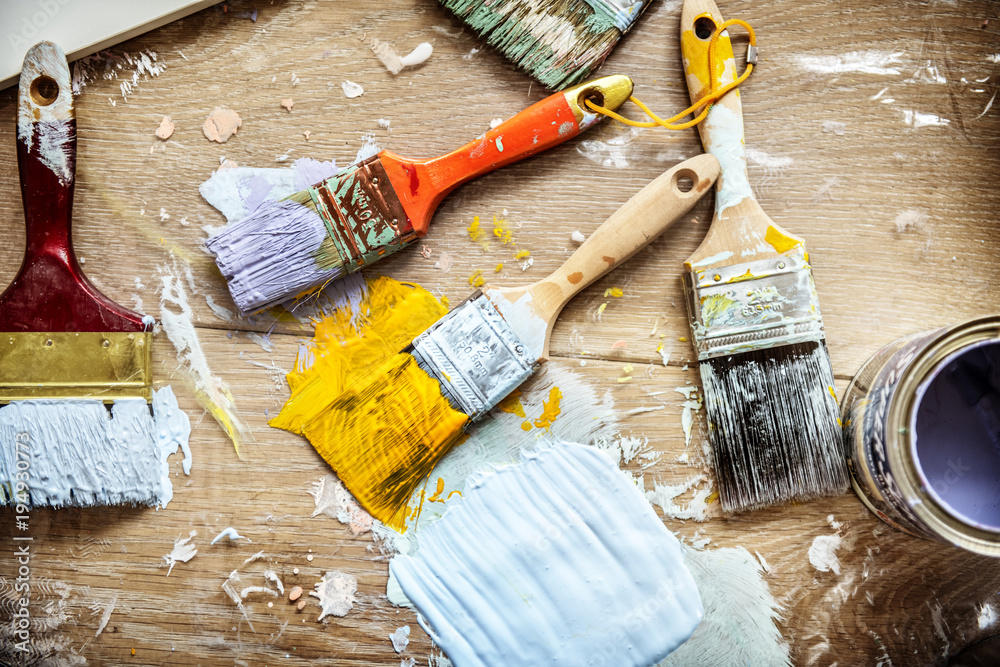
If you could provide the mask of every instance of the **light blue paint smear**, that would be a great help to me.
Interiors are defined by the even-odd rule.
[[[100,400],[17,400],[0,409],[0,504],[22,504],[26,506],[71,506],[138,505],[166,507],[173,494],[167,458],[180,447],[184,454],[183,466],[185,474],[189,474],[192,459],[188,443],[191,428],[187,415],[180,410],[172,389],[168,386],[154,392],[151,415],[148,404],[143,399],[126,399],[115,401],[110,414]],[[27,498],[17,493],[26,488]]]
[[[663,525],[634,482],[597,448],[562,442],[534,453],[525,453],[521,463],[469,479],[463,501],[452,504],[438,522],[422,530],[416,555],[393,558],[389,569],[418,610],[420,624],[458,667],[489,665],[576,665],[643,666],[657,663],[687,640],[701,621],[703,610],[697,587],[684,562],[678,541]]]

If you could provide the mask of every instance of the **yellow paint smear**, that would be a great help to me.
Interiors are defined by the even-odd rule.
[[[682,52],[685,56],[683,65],[689,89],[694,92],[696,101],[708,94],[710,77],[708,52],[710,40],[700,40],[692,30],[682,32],[681,36],[682,46]],[[726,31],[720,36],[715,51],[715,57],[712,62],[714,79],[724,85],[736,79],[735,62],[731,40]],[[699,15],[696,19],[705,16],[711,19],[711,14],[705,13]],[[727,63],[731,63],[731,69],[727,71]]]
[[[730,284],[750,280],[756,279],[756,277],[749,268],[745,273],[739,276],[735,276],[726,281],[727,284]]]
[[[706,327],[712,326],[717,320],[724,321],[728,319],[733,311],[739,304],[725,293],[721,294],[715,294],[704,297],[701,301],[702,318]],[[679,339],[682,343],[687,339],[683,337]]]
[[[607,307],[608,303],[604,301],[599,307],[597,311],[597,316],[600,317],[603,313]]]
[[[535,427],[548,430],[561,412],[560,401],[563,396],[559,388],[554,386],[550,391],[548,400],[543,402],[543,410],[540,416],[534,422]]]
[[[494,215],[493,218],[493,235],[504,245],[513,245],[514,243],[513,235],[505,218]]]
[[[785,234],[773,225],[769,225],[765,233],[765,241],[774,247],[777,252],[784,253],[802,244],[801,240],[792,236]]]
[[[525,410],[520,399],[521,393],[520,389],[515,389],[498,404],[499,409],[503,412],[515,415],[522,418],[526,418]]]
[[[405,531],[405,523],[409,510],[407,503],[420,484],[456,441],[468,422],[468,416],[453,409],[441,393],[439,384],[419,367],[411,355],[398,352],[369,373],[365,380],[351,385],[311,419],[302,424],[302,431],[316,450],[332,467],[346,487],[372,516],[398,531]]]
[[[301,348],[293,370],[285,376],[292,393],[279,414],[269,421],[271,426],[300,434],[302,424],[316,416],[352,382],[371,373],[372,369],[408,345],[414,338],[447,313],[447,301],[439,302],[431,293],[418,285],[402,283],[387,277],[367,281],[365,294],[355,313],[350,306],[344,306],[317,322],[313,338]]]
[[[530,431],[532,428],[531,422],[526,421],[521,424],[522,431]]]
[[[522,250],[517,252],[514,256],[514,260],[519,260],[524,259],[530,256],[530,251],[526,250]]]
[[[503,262],[499,262],[496,266],[494,270],[495,273],[499,273],[502,271],[503,267]]]
[[[604,297],[606,298],[611,297],[618,298],[623,296],[623,289],[615,287],[617,288],[610,288],[605,290]]]
[[[485,280],[482,275],[482,270],[477,270],[469,277],[468,281],[471,286],[478,288],[485,284]]]
[[[474,242],[478,243],[484,252],[489,252],[490,248],[490,244],[485,232],[481,229],[479,216],[475,216],[470,224],[467,228],[468,235]]]
[[[445,484],[443,477],[438,477],[437,481],[435,493],[431,496],[426,499],[430,502],[438,502],[443,504],[445,501],[439,497],[444,492]]]

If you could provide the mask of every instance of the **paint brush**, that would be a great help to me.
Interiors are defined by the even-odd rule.
[[[732,90],[712,107],[705,121],[698,126],[705,149],[718,158],[723,171],[716,185],[715,215],[704,241],[686,262],[684,275],[694,347],[698,357],[722,507],[729,513],[760,508],[779,502],[841,494],[849,488],[834,382],[815,285],[803,240],[783,230],[765,214],[752,193],[746,170],[741,98],[738,90]],[[721,33],[712,61],[714,71],[709,73],[709,39],[723,20],[713,0],[684,0],[681,22],[681,40],[684,69],[692,103],[709,93],[710,75],[722,86],[736,79],[736,64],[728,32]]]
[[[483,0],[438,0],[453,13],[515,65],[550,89],[561,89],[579,82],[600,66],[623,36],[629,30],[649,4],[649,0],[506,0],[502,3]]]
[[[459,149],[438,158],[414,161],[386,150],[349,167],[330,178],[279,201],[266,203],[240,222],[228,225],[205,242],[227,282],[233,301],[242,314],[250,314],[307,293],[397,251],[426,235],[433,213],[447,194],[463,183],[567,141],[597,123],[602,118],[585,108],[585,99],[603,100],[606,107],[617,108],[629,98],[634,84],[622,74],[604,77],[543,99]]]
[[[654,180],[605,221],[555,273],[532,285],[509,288],[484,287],[416,337],[409,346],[336,397],[324,409],[302,424],[301,430],[363,506],[374,516],[390,526],[402,529],[408,499],[469,424],[480,419],[532,374],[549,357],[549,342],[555,319],[570,299],[659,236],[692,207],[711,186],[718,174],[718,161],[710,155],[702,155],[683,162]],[[687,191],[680,190],[681,179],[689,179],[693,186]]]
[[[27,51],[21,75],[18,98],[17,154],[26,227],[26,249],[22,266],[10,286],[0,296],[0,405],[0,443],[0,503],[15,501],[20,505],[154,504],[164,500],[159,488],[163,472],[147,402],[152,401],[151,322],[106,298],[84,275],[73,250],[71,235],[72,201],[75,181],[76,127],[69,66],[60,47],[45,41]],[[118,431],[111,437],[104,437],[113,426],[103,403],[113,403]],[[132,430],[149,429],[149,433],[130,444]]]

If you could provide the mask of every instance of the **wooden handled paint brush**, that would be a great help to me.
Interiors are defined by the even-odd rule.
[[[409,498],[470,422],[480,419],[533,373],[539,363],[548,360],[551,331],[558,315],[571,298],[659,236],[692,207],[711,186],[719,172],[716,158],[704,154],[682,163],[654,180],[605,221],[553,275],[528,286],[505,288],[484,287],[412,341],[411,345],[330,402],[318,415],[302,424],[302,431],[365,508],[387,524],[401,529]],[[694,186],[685,193],[678,186],[681,178],[689,178]]]
[[[705,121],[698,126],[705,149],[718,158],[723,171],[716,185],[716,213],[704,241],[685,263],[685,281],[694,345],[698,356],[721,500],[724,510],[734,512],[765,507],[778,502],[840,494],[848,489],[848,476],[842,447],[834,380],[816,291],[804,241],[782,229],[767,216],[753,196],[746,170],[741,100],[738,89],[728,93],[712,107]],[[685,0],[682,11],[681,36],[684,69],[692,103],[709,93],[710,76],[721,86],[736,80],[736,64],[729,34],[721,33],[709,70],[709,39],[723,20],[713,0]]]
[[[436,208],[448,193],[467,181],[560,144],[591,127],[601,118],[585,108],[584,99],[603,100],[606,107],[617,108],[632,94],[632,81],[624,75],[607,76],[543,99],[463,147],[444,156],[427,160],[412,160],[386,151],[343,170],[333,177],[279,201],[264,204],[245,219],[224,228],[205,242],[227,281],[234,303],[243,315],[253,313],[311,291],[397,251],[425,235]]]
[[[17,502],[28,506],[26,494],[12,493],[29,472],[31,504],[107,504],[113,502],[154,503],[162,499],[158,490],[161,478],[159,451],[150,432],[134,446],[123,441],[134,435],[127,428],[154,424],[146,403],[152,401],[151,322],[106,298],[84,275],[73,250],[71,234],[72,201],[75,181],[76,125],[69,67],[60,48],[44,41],[27,52],[20,80],[18,103],[17,152],[27,240],[23,264],[10,286],[0,296],[0,405],[0,480],[0,502],[21,495]],[[115,437],[88,444],[112,422],[102,403],[109,403],[131,398],[128,427],[122,414]]]

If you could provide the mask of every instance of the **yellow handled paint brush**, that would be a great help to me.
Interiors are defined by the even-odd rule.
[[[715,215],[704,241],[685,264],[685,281],[694,346],[698,355],[721,502],[726,511],[733,512],[761,508],[778,502],[839,494],[848,490],[848,480],[834,382],[815,285],[803,240],[780,228],[762,209],[752,193],[746,170],[741,98],[737,88],[724,95],[710,110],[705,121],[698,126],[704,148],[719,159],[722,171],[716,187]],[[709,70],[711,37],[723,20],[713,0],[684,0],[681,22],[681,39],[684,69],[692,104],[707,96],[711,79],[721,86],[736,80],[736,65],[729,33],[722,31],[711,58],[713,71]]]
[[[716,158],[705,154],[683,162],[654,180],[605,221],[553,275],[528,286],[501,288],[485,286],[413,340],[407,348],[387,360],[364,380],[356,382],[301,426],[301,430],[363,506],[378,519],[395,528],[402,527],[409,498],[469,424],[481,418],[532,374],[538,365],[548,359],[551,332],[557,316],[572,297],[640,250],[670,227],[709,190],[720,170]],[[694,186],[688,191],[680,190],[680,179],[690,179]]]
[[[178,409],[169,388],[154,395],[152,387],[151,350],[153,320],[123,308],[103,295],[84,275],[73,250],[71,234],[72,200],[75,182],[76,126],[69,67],[60,47],[44,41],[27,52],[21,75],[18,99],[17,153],[28,241],[22,266],[10,286],[0,296],[0,405],[0,456],[0,504],[37,505],[167,504],[171,486],[166,473],[166,444],[174,432],[186,442],[187,418]],[[173,424],[168,427],[150,413],[148,402],[161,405]],[[160,438],[155,431],[160,425],[167,430]],[[104,404],[114,404],[110,416]]]

